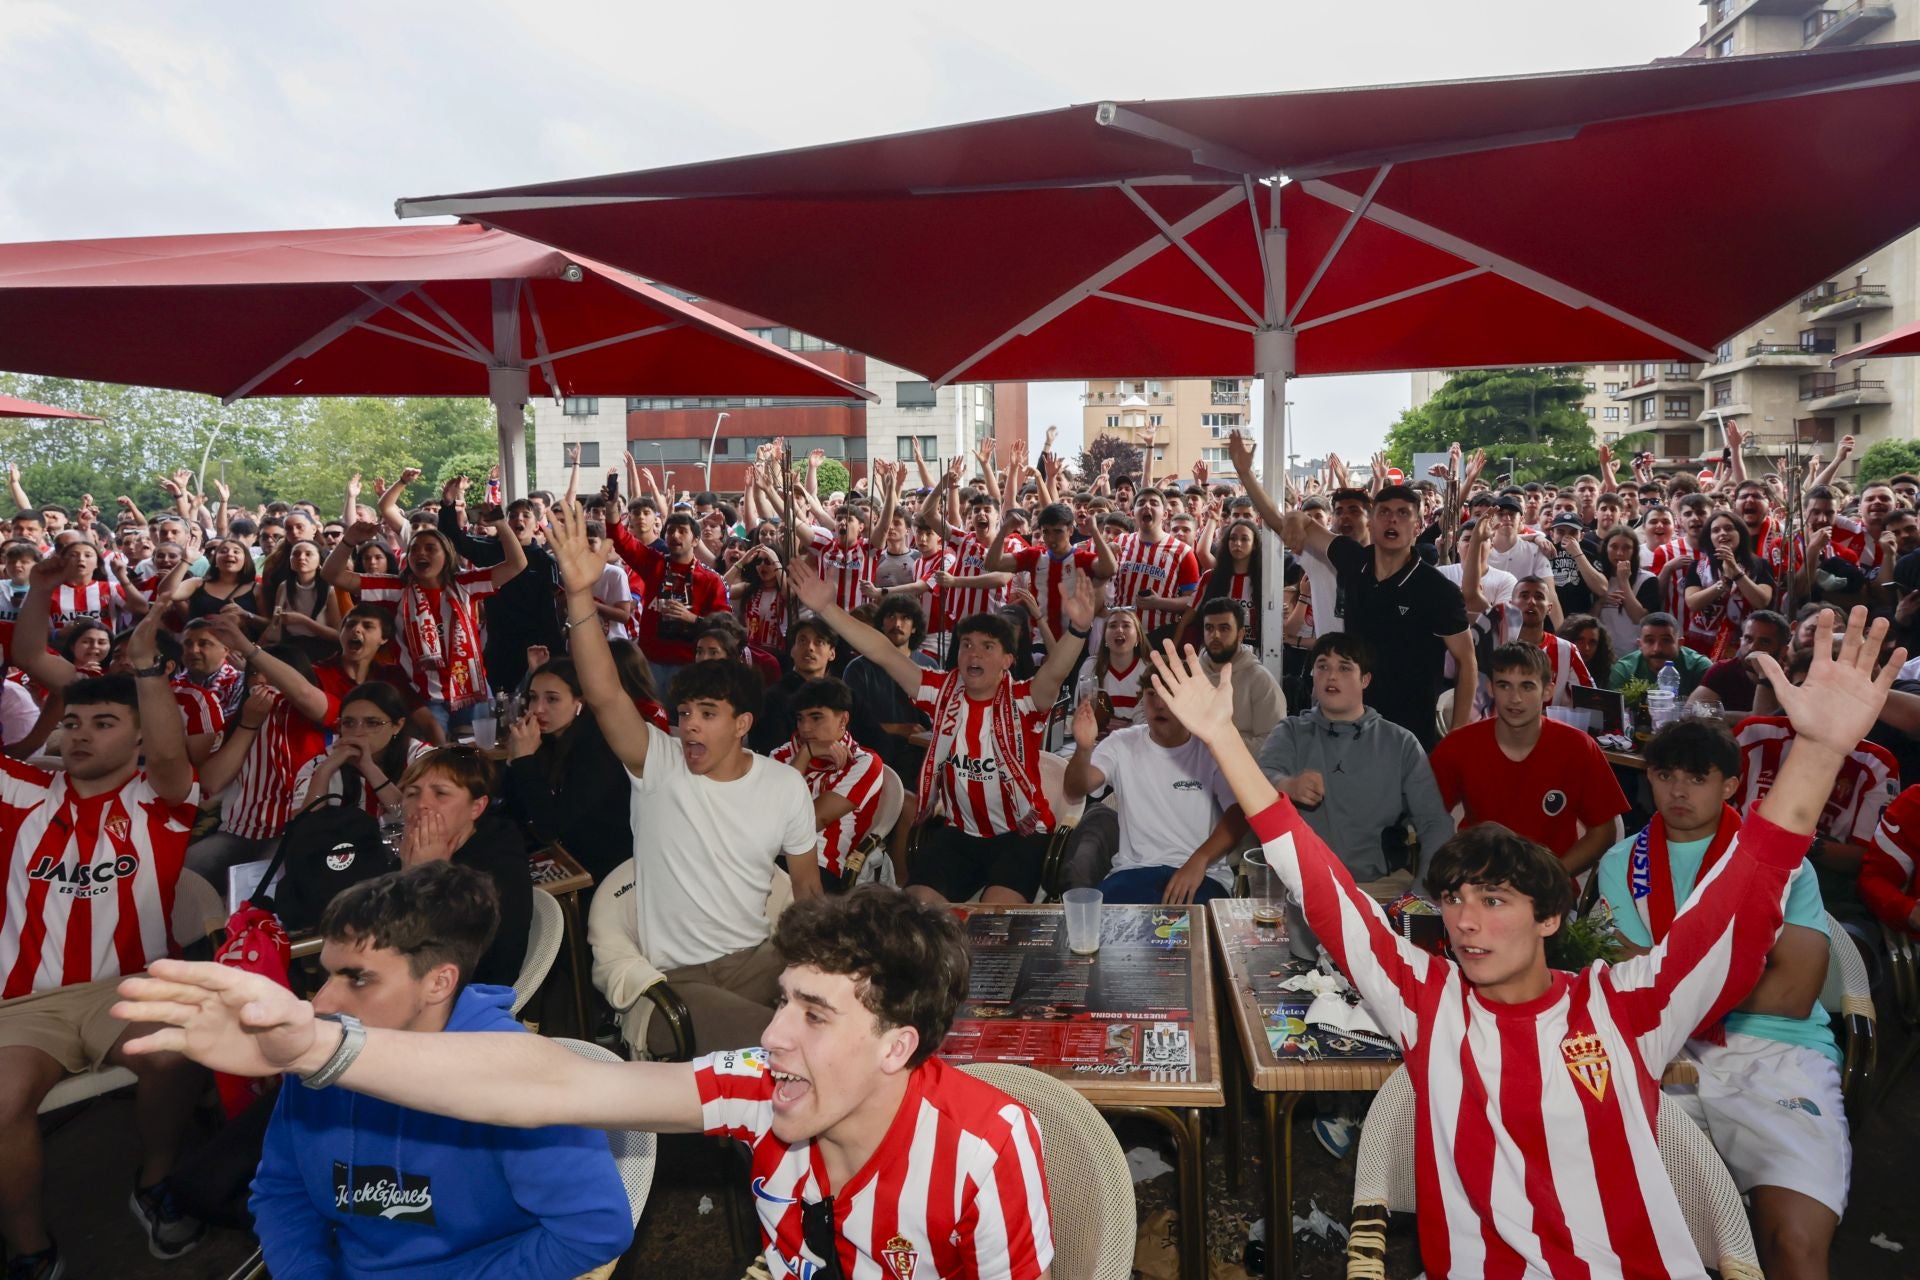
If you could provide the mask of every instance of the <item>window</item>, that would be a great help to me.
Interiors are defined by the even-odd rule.
[[[579,465],[583,468],[597,468],[601,465],[600,460],[600,443],[596,441],[584,441],[576,443],[573,447],[578,449],[578,457]]]
[[[938,437],[933,435],[917,436],[920,454],[930,467],[938,464]],[[912,443],[916,437],[903,435],[896,438],[897,459],[901,461],[911,461],[913,456]]]
[[[1862,341],[1862,325],[1859,321],[1852,324],[1851,342],[1856,345]]]
[[[1638,402],[1638,410],[1637,419],[1642,422],[1648,422],[1654,420],[1656,413],[1656,399],[1650,396],[1642,399]]]
[[[1796,434],[1800,443],[1816,443],[1823,444],[1832,443],[1835,439],[1835,420],[1830,417],[1797,419],[1795,423]]]
[[[1617,394],[1622,388],[1622,384],[1618,382],[1609,382],[1605,384],[1605,392],[1610,395]]]
[[[704,462],[706,441],[690,438],[672,438],[651,440],[630,440],[628,447],[630,454],[641,464],[667,464]]]
[[[1621,409],[1617,406],[1608,406],[1604,408],[1602,416],[1604,421],[1611,422],[1617,422],[1621,420]]]
[[[1733,381],[1729,378],[1714,381],[1711,385],[1713,407],[1723,407],[1733,403]]]
[[[896,384],[896,406],[902,408],[935,408],[937,394],[929,381],[916,381],[902,380]]]
[[[1733,345],[1731,340],[1720,344],[1716,350],[1715,363],[1727,363],[1733,361]]]
[[[1593,420],[1597,415],[1597,409],[1593,406],[1584,406],[1584,412],[1586,417]]]
[[[1663,417],[1669,419],[1689,419],[1693,417],[1691,408],[1690,397],[1664,397]]]
[[[1674,459],[1686,459],[1692,457],[1691,434],[1683,432],[1665,432],[1660,434],[1660,453],[1663,458]]]
[[[1730,32],[1716,41],[1711,45],[1708,56],[1715,59],[1733,56],[1734,48],[1734,37]]]
[[[1201,426],[1210,429],[1213,435],[1217,436],[1231,432],[1242,426],[1243,416],[1238,413],[1202,413],[1201,418]]]
[[[1583,384],[1586,391],[1590,393],[1597,391],[1596,382],[1587,379]]]
[[[1689,379],[1693,373],[1690,364],[1681,363],[1667,363],[1663,370],[1665,377],[1677,379]]]
[[[573,417],[588,417],[598,415],[599,397],[567,396],[563,403],[563,415]]]
[[[1802,330],[1799,335],[1799,345],[1803,351],[1812,353],[1829,354],[1837,351],[1836,330],[1831,327],[1817,327]]]
[[[1208,447],[1201,450],[1201,459],[1209,464],[1209,468],[1224,467],[1232,466],[1229,450],[1223,447]]]
[[[1118,428],[1121,422],[1120,415],[1114,414],[1106,415],[1105,425],[1109,428]]]
[[[1149,415],[1149,425],[1156,428],[1164,425],[1164,415],[1158,414]]]

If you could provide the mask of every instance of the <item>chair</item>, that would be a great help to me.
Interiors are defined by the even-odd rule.
[[[871,826],[848,857],[843,861],[842,872],[848,886],[859,883],[873,882],[896,884],[895,870],[887,850],[888,840],[903,811],[905,795],[904,785],[898,774],[888,766],[882,766],[881,790]]]
[[[657,1140],[653,1132],[621,1130],[608,1130],[606,1136],[628,1198],[632,1220],[636,1228],[645,1208],[655,1171]],[[595,1061],[617,1063],[622,1061],[617,1055],[598,1045],[568,1038],[554,1038],[552,1042],[583,1058]]]
[[[1034,1069],[1013,1064],[975,1063],[961,1069],[1007,1094],[1031,1112],[1041,1132],[1050,1222],[1056,1252],[1050,1274],[1096,1280],[1127,1280],[1131,1276],[1137,1231],[1133,1183],[1125,1155],[1110,1127],[1091,1103],[1070,1087]]]
[[[1055,820],[1043,861],[1042,892],[1047,898],[1058,898],[1061,891],[1060,879],[1072,830],[1084,813],[1086,799],[1068,801],[1064,784],[1067,761],[1052,753],[1042,753],[1039,757],[1039,771],[1042,791]]]
[[[1898,1081],[1920,1053],[1920,965],[1916,964],[1914,941],[1905,931],[1883,927],[1882,932],[1889,963],[1889,981],[1897,1013],[1907,1032],[1907,1046],[1880,1086],[1880,1101],[1884,1102]]]
[[[221,896],[208,881],[195,872],[183,868],[176,883],[173,907],[170,918],[170,932],[176,945],[184,949],[205,940],[221,929],[228,917]],[[103,1066],[93,1071],[66,1076],[53,1087],[39,1105],[37,1114],[47,1114],[78,1103],[132,1086],[137,1080],[130,1069],[118,1066]]]
[[[1844,1098],[1851,1101],[1860,1085],[1873,1073],[1877,1057],[1876,1011],[1869,989],[1868,969],[1852,937],[1830,913],[1825,916],[1829,939],[1829,969],[1819,1002],[1830,1014],[1838,1014],[1844,1023],[1842,1081]]]
[[[1414,1162],[1409,1156],[1417,1141],[1414,1091],[1404,1066],[1391,1074],[1369,1108],[1356,1150],[1356,1169],[1348,1250],[1347,1280],[1383,1280],[1388,1214],[1415,1210]],[[1683,1110],[1662,1096],[1656,1123],[1656,1139],[1664,1165],[1697,1251],[1726,1280],[1760,1280],[1761,1272],[1741,1196],[1712,1145]]]
[[[510,1012],[517,1016],[544,983],[563,945],[565,933],[564,910],[552,895],[537,889],[533,894],[530,935],[522,966],[513,983],[514,999]]]

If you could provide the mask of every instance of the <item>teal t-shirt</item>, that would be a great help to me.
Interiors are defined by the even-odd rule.
[[[1840,1064],[1844,1059],[1832,1034],[1828,1012],[1817,1003],[1806,1019],[1735,1012],[1726,1016],[1726,1030],[1816,1050]],[[1600,892],[1612,911],[1615,927],[1626,941],[1645,948],[1653,945],[1650,930],[1629,890],[1629,865],[1637,833],[1611,846],[1599,864]],[[1784,923],[1803,926],[1829,937],[1823,903],[1813,868],[1803,861],[1790,880]],[[1682,843],[1669,842],[1668,850],[1676,903],[1684,904],[1691,894],[1712,838]]]

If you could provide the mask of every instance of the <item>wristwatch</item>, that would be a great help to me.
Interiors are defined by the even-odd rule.
[[[164,661],[157,659],[153,665],[145,668],[128,668],[129,674],[137,678],[153,678],[162,677],[166,674]]]
[[[316,1018],[337,1023],[342,1028],[342,1036],[333,1053],[321,1067],[312,1073],[300,1078],[304,1087],[317,1090],[333,1085],[357,1058],[365,1044],[366,1032],[363,1023],[353,1015],[341,1013],[316,1014]]]

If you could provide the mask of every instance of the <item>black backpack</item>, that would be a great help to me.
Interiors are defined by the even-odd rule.
[[[290,934],[314,929],[334,895],[359,882],[399,869],[399,860],[385,845],[376,819],[341,796],[329,793],[316,799],[287,823],[278,851],[262,882],[267,886],[284,862],[285,871],[268,904]]]

